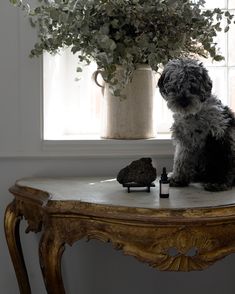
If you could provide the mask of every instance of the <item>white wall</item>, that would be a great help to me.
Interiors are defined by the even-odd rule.
[[[3,229],[3,217],[5,208],[12,198],[7,189],[19,178],[33,176],[68,176],[91,175],[116,175],[119,170],[135,158],[93,158],[79,159],[75,157],[70,158],[56,157],[34,157],[32,151],[36,154],[40,144],[40,139],[37,135],[40,127],[40,60],[28,60],[28,52],[35,39],[33,31],[26,25],[27,21],[23,18],[19,19],[16,9],[10,7],[7,0],[1,0],[0,5],[0,196],[0,215],[2,222],[0,229],[0,294],[15,294],[19,292],[14,272],[7,249]],[[133,258],[123,256],[121,252],[114,251],[110,245],[94,241],[87,243],[81,240],[71,248],[67,248],[63,257],[63,273],[67,294],[144,294],[166,294],[170,293],[181,294],[219,294],[223,293],[230,294],[235,292],[234,272],[235,256],[230,256],[204,272],[180,273],[161,273],[137,261]],[[43,284],[39,267],[37,251],[40,234],[24,234],[26,223],[22,224],[22,240],[25,257],[30,277],[33,294],[46,294]],[[159,171],[163,165],[170,169],[172,164],[172,157],[160,158],[155,157],[154,161]],[[19,156],[20,154],[31,155],[30,157]],[[22,100],[26,106],[22,108]]]

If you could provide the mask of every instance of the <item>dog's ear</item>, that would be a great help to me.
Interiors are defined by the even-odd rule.
[[[202,63],[200,65],[202,68],[202,80],[203,86],[204,88],[206,93],[210,95],[212,90],[212,81],[209,76],[208,74],[208,70],[204,67]]]
[[[164,70],[160,77],[158,81],[158,84],[157,84],[161,93],[163,94],[167,94],[166,93],[164,86],[165,75]]]
[[[212,81],[209,76],[208,73],[208,72],[205,68],[203,71],[202,79],[204,88],[207,94],[211,94],[212,88]]]
[[[160,77],[158,81],[158,87],[161,88],[163,87],[164,78],[165,76],[164,72],[163,72]]]

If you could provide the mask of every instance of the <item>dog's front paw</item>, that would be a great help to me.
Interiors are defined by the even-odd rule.
[[[204,184],[203,185],[204,189],[208,191],[216,192],[220,191],[224,191],[232,189],[232,186],[228,184],[224,183],[206,183]]]
[[[189,182],[186,180],[181,179],[173,177],[169,178],[171,188],[172,187],[184,187],[188,186]]]

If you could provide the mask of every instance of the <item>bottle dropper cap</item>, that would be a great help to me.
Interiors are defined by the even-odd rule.
[[[166,173],[166,169],[167,168],[163,167],[163,171],[161,175],[161,180],[163,181],[167,181],[168,180],[167,171]]]

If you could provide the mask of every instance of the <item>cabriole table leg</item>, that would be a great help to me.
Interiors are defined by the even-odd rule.
[[[65,294],[65,291],[62,278],[61,271],[61,261],[62,255],[64,251],[65,245],[56,234],[51,230],[45,230],[40,241],[39,251],[40,263],[41,268],[46,288],[48,294]]]
[[[21,218],[21,216],[17,214],[16,205],[16,201],[11,202],[6,209],[5,214],[4,220],[5,234],[10,254],[13,264],[18,282],[19,288],[21,294],[31,294],[30,283],[29,285],[29,280],[25,264],[23,254],[20,240],[19,229]]]

